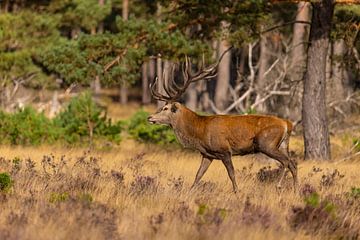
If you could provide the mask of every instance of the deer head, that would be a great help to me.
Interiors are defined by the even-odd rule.
[[[173,122],[184,108],[186,108],[177,102],[185,92],[188,87],[192,83],[202,80],[206,80],[213,79],[217,74],[217,68],[223,57],[225,53],[229,51],[232,48],[228,48],[220,57],[217,62],[205,68],[203,63],[201,68],[195,73],[192,73],[191,66],[191,61],[189,57],[185,56],[185,61],[182,67],[183,80],[181,84],[175,83],[174,78],[170,78],[170,81],[162,86],[166,94],[166,95],[160,93],[156,90],[159,83],[158,77],[156,77],[153,84],[150,84],[150,88],[153,98],[157,100],[166,102],[166,104],[155,113],[149,116],[148,121],[154,124],[163,124],[171,126]],[[172,72],[173,74],[175,69],[173,64]]]
[[[202,67],[197,73],[193,74],[191,71],[191,62],[189,57],[185,57],[185,62],[182,67],[183,81],[181,85],[176,83],[173,76],[168,83],[164,83],[162,87],[167,95],[162,94],[156,91],[158,83],[159,85],[158,77],[156,77],[154,83],[150,85],[151,93],[154,99],[166,102],[166,104],[155,113],[148,118],[150,123],[158,124],[173,125],[173,123],[182,110],[183,106],[177,102],[185,92],[191,83],[201,80],[211,79],[216,76],[217,64],[214,64],[204,69]],[[172,73],[173,73],[175,69],[173,64]]]

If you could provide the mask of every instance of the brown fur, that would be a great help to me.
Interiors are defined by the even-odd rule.
[[[237,186],[231,156],[238,155],[243,155],[257,152],[261,152],[278,161],[284,166],[284,171],[278,186],[280,187],[287,167],[293,175],[294,189],[297,184],[297,170],[295,162],[289,159],[288,152],[288,147],[289,139],[292,129],[292,123],[288,121],[274,116],[258,115],[224,115],[200,116],[179,103],[168,103],[156,113],[149,117],[149,121],[153,123],[164,124],[168,125],[172,127],[179,141],[183,146],[195,149],[201,152],[203,159],[194,182],[193,187],[197,184],[211,163],[213,159],[218,159],[223,161],[233,185],[233,190],[237,192]]]

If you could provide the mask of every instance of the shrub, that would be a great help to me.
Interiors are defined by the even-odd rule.
[[[360,188],[356,187],[352,187],[350,192],[348,193],[348,197],[349,196],[355,199],[359,199],[360,197]]]
[[[120,133],[122,129],[122,123],[118,122],[114,124],[111,123],[111,119],[107,118],[106,112],[97,105],[92,98],[90,92],[85,93],[72,99],[66,109],[59,114],[54,120],[56,126],[62,129],[62,136],[67,143],[74,143],[80,141],[85,138],[92,141],[94,137],[104,137],[111,141],[120,142]]]
[[[7,173],[0,173],[0,192],[6,192],[10,189],[12,185],[12,181],[10,175]]]
[[[38,145],[45,142],[52,143],[59,138],[60,133],[59,129],[55,128],[51,120],[47,118],[44,114],[38,113],[30,107],[26,107],[23,109],[11,114],[0,112],[0,135],[2,143],[8,143],[16,145]]]
[[[134,180],[130,185],[130,189],[131,193],[136,195],[143,194],[147,194],[156,193],[158,189],[158,184],[159,184],[156,178],[157,177],[145,176],[137,176]]]
[[[63,202],[69,199],[69,195],[66,191],[65,193],[51,193],[49,200],[50,203],[58,203]]]
[[[137,140],[143,142],[147,143],[166,144],[176,143],[176,138],[173,132],[169,127],[161,125],[155,125],[149,124],[147,120],[149,113],[145,112],[144,110],[140,110],[133,115],[130,119],[128,123],[128,131],[131,136]]]

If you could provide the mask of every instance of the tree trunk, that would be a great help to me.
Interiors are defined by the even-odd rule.
[[[216,85],[216,81],[214,84],[214,81],[200,81],[200,85],[201,93],[199,101],[199,105],[201,106],[201,110],[204,111],[210,111],[211,109],[211,102],[214,95]],[[218,42],[217,40],[213,40],[212,43],[212,53],[211,60],[215,62],[217,58]]]
[[[198,83],[194,83],[190,84],[186,92],[186,97],[187,95],[186,102],[186,106],[193,111],[195,111],[197,107],[197,88],[196,90],[197,86]]]
[[[225,110],[228,99],[228,93],[230,81],[230,72],[231,54],[231,50],[224,55],[222,60],[218,67],[218,73],[216,86],[215,93],[215,103],[216,107],[220,110]],[[220,57],[223,52],[227,50],[230,46],[228,42],[225,40],[221,40],[219,45],[218,52],[218,56]]]
[[[326,64],[326,82],[328,83],[327,88],[327,89],[331,88],[331,84],[332,68],[332,42],[329,41],[328,52],[327,51]]]
[[[94,80],[93,85],[93,89],[95,96],[98,96],[100,94],[101,88],[101,84],[100,77],[101,76],[97,75]]]
[[[148,104],[151,102],[151,98],[149,88],[149,81],[148,76],[149,78],[148,71],[148,67],[149,63],[148,62],[144,62],[142,65],[142,99],[142,103],[144,104]]]
[[[332,80],[333,86],[332,90],[333,90],[332,94],[333,94],[337,95],[338,99],[342,99],[347,96],[349,83],[347,81],[346,83],[344,64],[343,66],[344,61],[344,57],[346,50],[345,43],[343,39],[339,39],[334,42],[333,47],[333,55],[332,59],[333,63],[332,72]]]
[[[9,12],[10,0],[4,0],[2,4],[0,5],[2,5],[2,9],[3,13],[8,13]]]
[[[335,101],[341,99],[345,99],[351,91],[349,80],[347,76],[346,71],[344,67],[344,56],[346,52],[346,47],[344,39],[337,39],[333,44],[332,66],[332,70],[331,85],[328,90],[328,96],[332,96],[330,99]],[[345,112],[350,112],[350,104],[344,103],[339,107]]]
[[[71,39],[73,39],[73,40],[78,38],[80,31],[81,31],[79,27],[74,27],[76,28],[72,28],[71,31]]]
[[[301,101],[303,93],[303,83],[302,81],[305,73],[306,67],[306,59],[307,55],[305,45],[306,47],[309,37],[309,25],[301,23],[295,23],[293,29],[293,35],[290,54],[290,65],[289,70],[288,77],[290,77],[291,81],[295,82],[293,92],[293,96],[290,100],[289,107],[288,116],[295,120],[299,120],[301,117]],[[310,21],[310,8],[311,4],[308,2],[298,2],[296,21]]]
[[[126,83],[122,83],[120,91],[120,100],[121,104],[126,104],[128,101],[128,90],[127,85]],[[128,20],[129,8],[129,0],[123,0],[122,5],[122,17],[124,21],[126,21]]]
[[[156,69],[156,73],[158,80],[157,87],[157,91],[160,93],[164,92],[163,91],[163,81],[162,61],[160,53],[157,58]],[[157,105],[158,107],[162,107],[164,105],[163,101],[157,101]]]
[[[305,159],[318,159],[327,160],[331,158],[328,125],[326,113],[326,101],[325,97],[326,87],[326,56],[327,56],[332,19],[334,8],[334,0],[323,0],[320,2],[313,2],[313,7],[312,20],[310,32],[310,45],[308,49],[307,71],[305,76],[302,114],[303,118],[302,120],[304,131]]]
[[[98,28],[97,32],[101,34],[104,32],[104,23],[105,22],[101,21],[98,26]],[[98,2],[100,6],[104,6],[105,4],[105,0],[99,0],[99,2]]]
[[[269,46],[267,38],[263,35],[260,40],[260,48],[259,65],[259,69],[256,83],[258,91],[259,91],[258,94],[257,98],[260,99],[264,97],[262,93],[262,92],[268,84],[269,82],[270,81],[266,80],[270,78],[264,76],[265,72],[268,70],[270,61]],[[262,113],[266,113],[267,111],[266,103],[264,101],[263,103],[258,105],[257,110]]]
[[[153,83],[155,78],[156,66],[156,61],[154,56],[151,56],[148,63],[148,74],[149,74],[148,76],[150,80],[151,83]],[[150,103],[151,101],[151,94],[150,96]]]
[[[94,80],[92,84],[92,86],[94,94],[96,100],[98,100],[98,99],[100,95],[101,87],[101,82],[100,77],[101,76],[97,75]],[[101,32],[97,32],[96,26],[91,29],[91,35],[96,35],[94,34],[99,33]],[[99,2],[98,2],[100,6],[103,6],[105,2],[105,0],[99,0]],[[101,23],[102,25],[102,22]]]

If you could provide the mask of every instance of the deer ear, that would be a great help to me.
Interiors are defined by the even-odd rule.
[[[178,110],[178,106],[177,108],[176,103],[173,103],[171,106],[171,112],[174,113]]]

